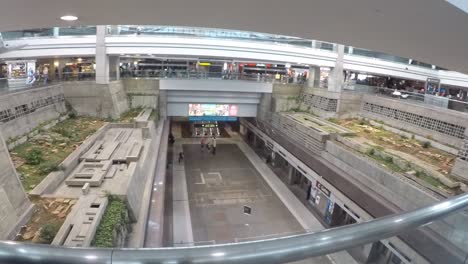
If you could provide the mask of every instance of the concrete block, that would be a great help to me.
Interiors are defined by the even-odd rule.
[[[32,196],[41,196],[43,195],[52,193],[63,181],[65,179],[65,175],[63,171],[54,171],[56,172],[52,172],[37,185],[29,194]]]
[[[468,161],[457,158],[451,172],[452,175],[456,177],[462,179],[460,180],[468,181]]]
[[[110,161],[103,161],[99,162],[82,162],[74,171],[65,181],[66,185],[71,186],[83,186],[88,183],[90,186],[97,187],[101,185],[104,178],[108,171],[110,167]]]
[[[90,246],[108,203],[108,198],[96,195],[88,195],[86,196],[81,196],[67,217],[65,221],[52,242],[52,245],[58,246],[79,247],[88,247]]]
[[[90,183],[88,182],[84,184],[82,188],[82,193],[83,195],[87,195],[89,193],[90,187]]]

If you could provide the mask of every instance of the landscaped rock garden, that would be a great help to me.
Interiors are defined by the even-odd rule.
[[[382,124],[367,121],[369,120],[355,118],[339,120],[335,119],[329,120],[354,131],[357,135],[350,137],[344,137],[337,139],[342,143],[366,155],[388,169],[394,172],[400,173],[420,183],[426,187],[435,191],[451,195],[457,194],[467,190],[465,184],[461,183],[449,174],[454,164],[456,156],[432,146],[430,140],[426,141],[422,141],[416,140],[414,135],[409,137],[392,132],[385,129]]]

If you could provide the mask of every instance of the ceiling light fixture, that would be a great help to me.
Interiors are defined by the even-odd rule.
[[[76,16],[70,15],[66,15],[59,18],[66,21],[74,21],[78,19],[78,17]]]

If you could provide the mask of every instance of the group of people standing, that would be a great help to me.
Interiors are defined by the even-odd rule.
[[[216,148],[217,144],[216,137],[213,135],[212,137],[208,138],[206,133],[205,136],[203,136],[200,142],[201,146],[201,152],[204,153],[204,149],[206,148],[208,152],[214,155],[216,155]],[[183,152],[179,152],[178,163],[180,164],[184,159],[184,154]],[[174,144],[175,140],[173,134],[172,136],[172,132],[169,136],[169,142],[171,145]]]
[[[29,68],[28,72],[27,73],[27,78],[26,82],[28,85],[32,85],[41,78],[42,78],[43,84],[46,85],[49,79],[49,70],[47,66],[44,66],[42,69],[42,75],[40,69],[37,69],[35,73],[33,69],[34,68]]]
[[[204,135],[206,136],[203,136],[200,142],[201,146],[201,152],[205,152],[204,151],[205,148],[214,155],[216,155],[216,145],[217,147],[216,137],[213,135],[211,138],[207,139],[207,134]]]

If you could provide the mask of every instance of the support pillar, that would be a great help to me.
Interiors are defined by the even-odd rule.
[[[97,26],[96,41],[96,53],[95,57],[96,65],[96,83],[101,84],[109,84],[109,58],[106,53],[105,39],[106,35],[106,26],[104,25]]]
[[[54,27],[53,30],[53,35],[54,37],[58,37],[59,35],[59,27]]]
[[[109,68],[110,80],[119,80],[120,78],[120,57],[118,56],[109,56]]]
[[[343,65],[344,57],[344,45],[337,45],[337,52],[338,56],[337,59],[335,63],[335,67],[331,70],[328,83],[328,91],[333,92],[341,92],[343,83],[344,83]]]
[[[312,40],[311,45],[312,48],[317,48],[317,41],[316,40]]]
[[[295,168],[290,164],[288,174],[288,184],[291,185],[293,184],[293,177]]]
[[[310,68],[309,66],[308,83],[308,87],[312,88],[321,86],[320,85],[320,67],[316,66],[311,66]]]
[[[257,136],[254,132],[253,136],[254,134],[253,139],[253,147],[255,148],[259,147],[258,146],[257,142],[258,144]]]

